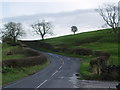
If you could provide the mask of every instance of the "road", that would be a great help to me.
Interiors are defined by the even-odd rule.
[[[79,72],[80,68],[80,63],[81,59],[77,58],[72,58],[60,55],[49,53],[45,53],[48,57],[51,63],[45,68],[42,70],[30,76],[29,76],[17,81],[3,87],[3,89],[8,88],[34,88],[32,89],[36,90],[40,88],[110,88],[108,87],[112,88],[116,88],[114,87],[120,82],[108,82],[98,81],[82,80],[78,80],[76,75],[75,74]]]

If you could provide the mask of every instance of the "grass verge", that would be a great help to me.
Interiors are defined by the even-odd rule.
[[[31,67],[27,67],[15,68],[9,68],[7,67],[6,69],[7,73],[3,73],[2,76],[2,84],[4,85],[14,81],[18,80],[22,78],[33,74],[46,67],[50,62],[48,61],[45,63],[40,65],[36,65]]]

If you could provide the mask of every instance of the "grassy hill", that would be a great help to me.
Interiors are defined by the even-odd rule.
[[[115,38],[115,35],[112,33],[110,33],[111,29],[103,29],[105,30],[100,30],[88,32],[81,33],[74,35],[69,35],[55,38],[49,39],[47,39],[43,42],[46,42],[56,46],[63,47],[63,46],[71,49],[78,48],[88,48],[92,50],[101,51],[105,51],[110,53],[111,55],[109,63],[113,65],[120,65],[120,61],[118,59],[118,46],[120,43],[119,44]]]

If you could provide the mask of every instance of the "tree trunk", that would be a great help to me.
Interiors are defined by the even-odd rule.
[[[118,37],[117,28],[112,28],[113,31],[115,35],[115,39],[118,44]]]
[[[42,39],[43,41],[44,39],[44,35],[41,35]]]
[[[16,37],[13,37],[13,42],[15,45],[16,41]]]

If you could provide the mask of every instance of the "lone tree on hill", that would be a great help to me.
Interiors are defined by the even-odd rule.
[[[78,30],[79,29],[75,26],[72,26],[71,29],[71,31],[75,34]]]
[[[5,41],[9,41],[10,40],[11,41],[12,39],[13,43],[16,43],[18,38],[21,36],[22,36],[26,33],[23,31],[22,24],[20,23],[10,22],[6,24],[4,24],[4,28],[5,27],[1,33],[2,33],[2,37],[3,43]]]
[[[42,40],[44,40],[44,36],[47,34],[51,34],[52,35],[53,34],[51,28],[52,30],[52,26],[50,22],[46,22],[45,20],[40,21],[42,22],[38,21],[37,23],[31,25],[31,26],[35,31],[37,34],[41,36]]]
[[[109,3],[108,5],[104,5],[101,7],[100,7],[97,9],[96,10],[102,17],[104,21],[105,21],[107,26],[111,27],[113,32],[116,34],[117,34],[119,21],[120,21],[120,16],[118,16],[118,12],[119,8],[115,5],[111,5]]]

